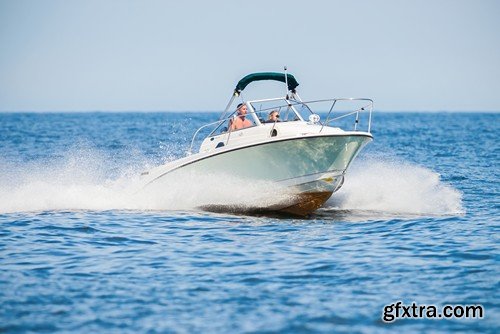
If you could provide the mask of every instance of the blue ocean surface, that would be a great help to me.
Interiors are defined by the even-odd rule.
[[[499,211],[500,113],[373,113],[373,140],[357,158],[348,172],[344,186],[321,209],[308,218],[261,216],[207,212],[198,208],[209,200],[231,198],[244,201],[251,186],[229,187],[220,180],[195,185],[184,179],[152,197],[144,198],[129,195],[143,171],[185,155],[194,131],[201,125],[217,119],[216,113],[0,113],[0,333],[304,333],[465,332],[498,333],[500,329]],[[385,306],[401,301],[405,305],[483,305],[484,317],[442,319],[406,318],[387,323],[382,318]]]

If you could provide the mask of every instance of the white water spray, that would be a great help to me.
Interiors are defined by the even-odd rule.
[[[136,192],[144,184],[139,174],[153,166],[145,159],[135,158],[131,165],[123,165],[111,172],[109,167],[113,159],[94,149],[73,149],[61,159],[49,161],[17,164],[0,160],[0,213],[63,210],[189,210],[208,205],[265,206],[269,203],[285,200],[288,195],[285,189],[279,189],[275,184],[263,182],[252,183],[244,180],[221,176],[207,175],[187,175],[160,189],[153,188],[143,192]],[[353,169],[348,172],[344,187],[325,204],[326,209],[359,210],[407,214],[455,214],[462,211],[461,200],[461,193],[440,181],[438,174],[428,169],[402,162],[379,161],[371,159],[357,162]]]
[[[344,186],[325,204],[325,208],[358,211],[369,211],[392,214],[429,215],[463,214],[462,201],[462,194],[450,185],[443,183],[438,173],[423,167],[405,162],[392,160],[388,158],[381,159],[370,158],[363,160],[358,160],[348,172]]]

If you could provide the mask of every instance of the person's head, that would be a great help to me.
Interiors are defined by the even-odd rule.
[[[272,110],[269,114],[269,120],[273,121],[277,121],[279,118],[279,112],[276,110]]]
[[[247,111],[247,107],[244,103],[240,103],[239,105],[238,103],[237,109],[237,113],[240,115],[246,115]]]

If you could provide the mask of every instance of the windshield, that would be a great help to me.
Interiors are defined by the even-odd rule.
[[[277,117],[281,122],[292,121],[300,121],[308,118],[311,112],[307,109],[301,112],[297,109],[305,109],[303,105],[293,100],[288,101],[284,98],[278,98],[280,99],[275,99],[252,101],[249,102],[255,113],[261,123],[273,122]],[[275,116],[276,114],[276,118],[272,118]]]

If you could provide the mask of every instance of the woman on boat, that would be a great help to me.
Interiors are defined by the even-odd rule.
[[[247,119],[246,118],[247,111],[247,107],[245,104],[241,103],[237,105],[237,114],[234,118],[229,121],[229,126],[231,131],[241,129],[252,126],[253,125],[251,121]]]
[[[274,109],[276,110],[272,110],[269,114],[268,119],[266,122],[267,123],[271,123],[280,122],[279,118],[280,116],[278,110]]]

